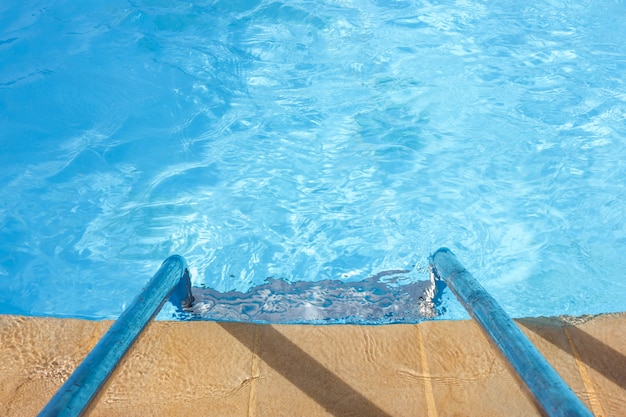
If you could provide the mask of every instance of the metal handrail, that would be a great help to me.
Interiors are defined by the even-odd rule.
[[[519,328],[494,299],[463,266],[448,248],[440,248],[431,257],[431,267],[436,279],[443,280],[504,357],[526,387],[539,411],[544,415],[553,417],[578,416],[592,416],[591,413]]]
[[[193,301],[189,271],[184,258],[174,254],[166,259],[148,284],[116,321],[70,376],[39,414],[39,417],[68,417],[81,416],[137,338],[169,298],[179,309],[185,310],[190,308]]]

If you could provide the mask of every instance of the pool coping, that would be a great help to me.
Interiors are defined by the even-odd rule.
[[[505,364],[473,321],[437,321],[377,326],[340,325],[267,325],[215,322],[184,322],[156,321],[151,324],[119,366],[88,412],[89,416],[128,416],[137,415],[174,416],[194,414],[229,416],[288,416],[361,415],[393,416],[498,415],[518,416],[539,415]],[[0,413],[7,416],[36,415],[78,364],[108,329],[113,322],[0,315]],[[517,319],[516,323],[580,398],[595,415],[618,416],[626,407],[626,333],[618,331],[626,325],[626,312],[594,316]]]

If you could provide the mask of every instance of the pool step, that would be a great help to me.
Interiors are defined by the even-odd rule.
[[[233,323],[156,321],[150,324],[115,372],[89,411],[90,416],[294,416],[454,416],[528,416],[539,414],[476,324],[471,321],[430,321],[416,325],[350,326],[257,325]],[[35,318],[19,316],[0,316],[0,416],[35,416],[112,323],[67,319]],[[599,416],[622,416],[626,406],[626,313],[622,313],[580,318],[545,318],[516,320],[521,328],[592,412]]]

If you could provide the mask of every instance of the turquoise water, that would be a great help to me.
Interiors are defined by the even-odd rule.
[[[356,283],[377,277],[392,290],[428,280],[428,255],[441,246],[448,246],[512,316],[591,314],[626,310],[626,208],[624,186],[626,171],[626,5],[621,1],[592,2],[386,1],[219,1],[176,4],[157,0],[95,2],[43,1],[3,2],[0,11],[0,313],[101,318],[117,317],[170,253],[182,254],[191,266],[194,286],[220,291],[272,295],[266,284],[274,279],[323,293],[315,282]],[[440,318],[466,318],[463,308],[445,292]]]

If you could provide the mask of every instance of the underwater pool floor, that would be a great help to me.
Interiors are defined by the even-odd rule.
[[[360,326],[260,325],[236,323],[155,321],[151,324],[117,369],[87,415],[93,416],[186,416],[190,415],[217,416],[450,416],[454,415],[509,416],[538,415],[537,411],[475,323],[470,321],[433,321],[410,325]],[[7,416],[35,416],[109,327],[112,322],[0,315],[0,414]],[[626,409],[626,335],[622,330],[626,324],[626,313],[595,316],[519,319],[518,325],[595,415],[618,416]]]

